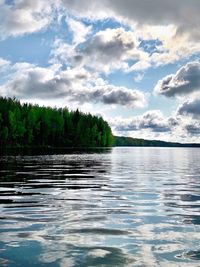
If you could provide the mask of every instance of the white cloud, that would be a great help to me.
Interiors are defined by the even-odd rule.
[[[47,26],[51,22],[52,16],[52,1],[50,0],[47,5],[46,0],[28,0],[30,1],[22,0],[15,0],[13,5],[9,5],[4,2],[0,3],[0,34],[1,38],[6,38],[4,37],[11,36],[22,35],[28,33],[32,33],[40,30]]]
[[[144,73],[137,73],[133,78],[135,82],[139,83],[141,80],[142,82],[142,80],[144,77]]]
[[[7,70],[10,64],[10,61],[6,60],[2,58],[0,58],[0,72],[3,72]]]
[[[57,38],[54,42],[52,46],[52,49],[49,62],[55,64],[69,64],[73,63],[73,58],[75,63],[76,61],[76,55],[75,46],[73,45],[71,45],[65,42],[61,39],[59,39]]]
[[[87,35],[91,33],[92,27],[93,26],[86,26],[81,22],[77,20],[71,18],[67,18],[66,21],[70,29],[73,34],[73,44],[77,45],[78,44],[83,43],[86,39]]]

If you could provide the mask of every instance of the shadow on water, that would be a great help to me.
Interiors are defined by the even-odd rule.
[[[63,148],[57,147],[15,147],[1,148],[0,146],[0,156],[11,155],[9,156],[26,155],[56,155],[75,154],[83,154],[88,153],[86,154],[97,153],[111,153],[112,149],[112,147],[106,147],[108,148],[103,147],[99,147],[95,148],[96,147],[86,148],[81,148],[61,147]]]

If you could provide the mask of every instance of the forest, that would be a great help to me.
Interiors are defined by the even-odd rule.
[[[100,117],[94,116],[90,114],[84,114],[78,110],[74,111],[70,111],[66,108],[61,108],[41,107],[37,105],[27,104],[21,104],[20,101],[14,98],[6,98],[0,97],[0,147],[4,147],[8,146],[13,147],[37,147],[41,146],[64,147],[108,147],[113,145],[114,139],[111,129],[107,122]]]

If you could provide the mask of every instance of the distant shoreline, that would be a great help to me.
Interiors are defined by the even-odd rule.
[[[121,147],[200,147],[200,144],[196,143],[187,143],[169,142],[157,140],[149,140],[136,138],[120,136],[114,136],[115,140],[114,146]]]

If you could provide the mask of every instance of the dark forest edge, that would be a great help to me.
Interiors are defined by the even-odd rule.
[[[23,148],[43,149],[47,148],[52,149],[66,148],[64,149],[79,148],[96,148],[118,146],[131,146],[164,147],[200,147],[200,144],[184,144],[161,141],[140,139],[128,137],[113,136],[111,129],[107,122],[101,117],[94,116],[90,114],[84,114],[78,110],[74,111],[70,111],[66,108],[61,108],[41,107],[37,105],[27,104],[21,104],[20,101],[14,98],[6,98],[0,97],[0,149],[9,148],[19,149]]]
[[[84,147],[111,147],[115,141],[110,127],[106,121],[104,121],[102,117],[93,116],[90,114],[84,114],[78,110],[74,111],[70,111],[66,108],[61,108],[41,107],[37,105],[27,104],[21,104],[20,101],[14,98],[6,98],[0,97],[0,148],[9,147]]]

